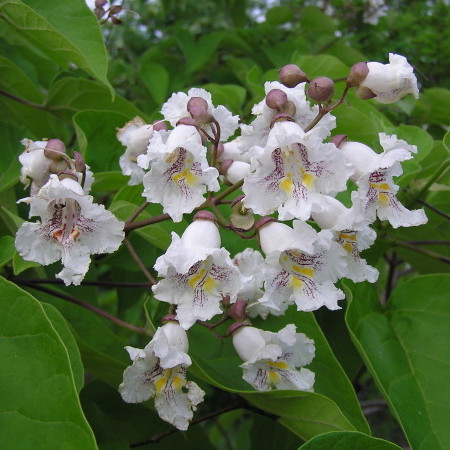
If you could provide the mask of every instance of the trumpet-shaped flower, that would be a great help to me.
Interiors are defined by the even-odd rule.
[[[313,204],[319,203],[323,193],[333,195],[345,189],[351,170],[344,161],[334,145],[322,143],[321,139],[312,134],[305,134],[297,124],[290,122],[283,122],[274,124],[264,148],[253,147],[252,151],[254,158],[252,162],[253,171],[246,176],[243,187],[245,197],[243,201],[245,206],[252,209],[255,213],[263,215],[270,214],[277,209],[281,220],[288,220],[294,218],[305,220],[309,219]]]
[[[283,314],[289,305],[295,303],[299,311],[313,311],[323,306],[332,310],[339,309],[337,302],[345,297],[343,293],[332,284],[346,273],[345,253],[342,247],[332,240],[332,232],[325,230],[318,233],[310,226],[304,222],[294,221],[294,230],[285,224],[270,223],[262,228],[260,235],[261,246],[267,255],[263,269],[265,284],[265,295],[259,300],[265,314],[269,312],[275,315]],[[297,236],[296,240],[282,238],[284,233]],[[264,249],[272,249],[270,253]],[[261,233],[265,228],[266,234]]]
[[[59,180],[56,175],[50,175],[50,179],[39,191],[37,196],[21,200],[31,204],[30,216],[41,216],[41,222],[32,223],[27,221],[21,226],[16,235],[16,247],[21,256],[26,260],[38,262],[43,265],[48,265],[61,259],[64,269],[56,275],[63,280],[66,285],[72,284],[79,285],[90,266],[90,254],[105,253],[111,253],[117,250],[124,238],[123,227],[123,222],[118,221],[112,213],[106,210],[103,205],[94,204],[91,195],[85,195],[79,183],[71,179]]]
[[[144,190],[143,194],[149,202],[160,203],[175,222],[181,221],[184,213],[190,213],[204,202],[204,195],[207,187],[209,191],[219,191],[218,174],[217,168],[209,167],[206,158],[206,148],[202,146],[200,136],[194,126],[180,125],[169,133],[165,132],[156,132],[150,142],[147,154],[138,156],[138,164],[145,169],[151,164],[151,170],[143,177]]]
[[[188,339],[185,331],[175,322],[168,322],[157,330],[151,342],[143,349],[138,349],[131,347],[126,347],[133,364],[124,371],[123,380],[118,389],[126,403],[134,403],[143,402],[154,396],[155,406],[160,418],[181,430],[186,430],[198,404],[203,401],[204,393],[195,383],[186,380],[186,370],[191,364],[191,360],[187,353],[188,349]]]
[[[375,95],[374,99],[382,103],[388,104],[396,102],[407,94],[412,93],[417,99],[419,96],[419,92],[415,75],[412,67],[404,56],[391,53],[389,55],[389,64],[382,64],[378,62],[368,62],[367,66],[369,70],[368,74],[357,89],[363,88],[368,89]]]
[[[220,237],[216,225],[208,220],[197,220],[188,226],[181,239],[176,233],[172,233],[172,242],[165,255],[163,255],[156,261],[155,268],[161,276],[166,277],[152,288],[156,299],[177,305],[177,318],[183,328],[187,329],[193,325],[196,320],[209,320],[216,314],[221,313],[220,302],[224,297],[229,296],[232,304],[236,299],[240,285],[240,276],[238,270],[233,264],[228,253],[224,248],[220,248]]]
[[[162,107],[161,112],[166,120],[170,122],[172,126],[175,126],[180,119],[191,116],[188,110],[188,103],[191,98],[195,97],[199,97],[203,99],[208,103],[207,112],[219,123],[221,132],[220,137],[221,141],[225,141],[231,136],[232,136],[238,127],[239,116],[233,116],[231,112],[224,106],[220,105],[216,107],[212,104],[211,94],[205,90],[200,88],[191,88],[186,95],[182,92],[174,93]],[[205,125],[206,131],[210,131],[209,125]]]
[[[411,211],[404,207],[396,197],[399,187],[393,182],[393,176],[400,176],[403,172],[400,162],[411,159],[417,150],[416,146],[409,145],[405,141],[398,139],[396,135],[389,136],[384,133],[380,133],[379,138],[384,151],[379,154],[373,152],[367,162],[366,171],[359,170],[360,176],[357,181],[358,191],[352,195],[353,202],[362,202],[366,216],[370,222],[374,221],[377,215],[381,220],[388,220],[393,227],[421,225],[428,222],[423,209]],[[361,165],[361,161],[358,155],[359,143],[349,143],[344,144],[343,155],[350,164]]]
[[[306,391],[313,391],[314,379],[314,373],[302,367],[308,364],[313,360],[315,353],[314,342],[302,333],[296,333],[295,325],[289,324],[277,333],[265,331],[249,326],[239,327],[233,334],[233,344],[240,358],[245,362],[239,367],[243,368],[243,378],[257,390],[264,391],[274,389],[290,389]],[[301,367],[300,371],[295,369]]]

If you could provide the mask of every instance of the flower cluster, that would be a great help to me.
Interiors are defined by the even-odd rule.
[[[399,188],[393,179],[402,174],[402,162],[412,158],[418,149],[393,135],[379,134],[382,153],[333,133],[337,121],[331,112],[343,102],[350,88],[361,98],[392,104],[407,93],[418,94],[417,83],[411,67],[403,56],[391,54],[388,66],[373,61],[352,66],[341,98],[333,102],[334,82],[324,76],[311,80],[298,66],[288,65],[280,69],[280,81],[266,82],[264,99],[253,107],[254,120],[249,124],[239,124],[239,118],[222,105],[215,106],[209,93],[200,88],[173,94],[161,108],[162,120],[148,125],[138,116],[118,130],[117,137],[126,148],[119,164],[132,186],[142,184],[145,201],[162,205],[165,216],[178,223],[190,213],[197,213],[181,235],[172,232],[172,241],[166,252],[157,259],[153,267],[160,279],[151,286],[154,299],[169,304],[169,316],[144,350],[126,347],[133,362],[126,370],[119,389],[125,402],[141,402],[153,397],[159,416],[180,429],[185,430],[204,394],[196,384],[186,380],[186,370],[191,364],[186,331],[196,324],[212,329],[231,319],[235,320],[227,332],[242,363],[243,379],[257,390],[284,389],[313,390],[315,374],[305,367],[312,362],[315,352],[314,342],[290,324],[276,333],[261,330],[252,325],[271,315],[282,316],[290,306],[300,311],[314,311],[323,307],[336,311],[345,295],[336,282],[345,277],[355,282],[376,282],[379,272],[360,255],[376,240],[375,219],[386,220],[394,227],[421,225],[427,220],[423,210],[409,211],[397,197]],[[30,216],[41,216],[41,222],[24,224],[17,233],[17,248],[24,258],[48,264],[61,258],[65,269],[57,275],[67,284],[79,284],[88,270],[90,254],[116,251],[123,238],[123,224],[101,206],[94,204],[88,191],[92,176],[78,154],[73,161],[65,153],[61,142],[25,142],[27,149],[21,157],[23,182],[31,178],[31,197],[23,200],[31,204]],[[238,239],[256,239],[261,251],[250,247],[233,256],[222,246],[220,228],[228,230]],[[343,204],[338,198],[344,192],[352,204]],[[209,322],[220,313],[221,319],[214,323]],[[235,199],[224,200],[235,192]]]

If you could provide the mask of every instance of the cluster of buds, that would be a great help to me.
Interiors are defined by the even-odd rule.
[[[133,363],[125,372],[120,391],[126,402],[141,402],[153,396],[160,417],[180,429],[185,429],[203,395],[197,384],[186,381],[185,373],[190,364],[186,331],[196,323],[211,329],[229,320],[234,320],[227,333],[242,361],[243,378],[257,390],[286,389],[313,390],[314,373],[304,367],[314,359],[314,342],[290,324],[277,333],[260,330],[251,324],[270,315],[283,315],[292,304],[300,311],[314,311],[322,307],[335,311],[345,296],[335,283],[344,277],[357,282],[375,282],[379,274],[359,253],[374,244],[377,234],[371,226],[377,218],[389,221],[393,227],[421,225],[427,221],[423,210],[408,211],[397,198],[398,187],[392,179],[402,173],[401,163],[413,157],[418,149],[395,136],[379,135],[383,152],[378,153],[362,143],[348,141],[345,135],[331,135],[337,121],[331,112],[343,102],[348,91],[353,88],[360,97],[390,104],[410,92],[417,96],[417,84],[411,68],[403,56],[390,55],[391,64],[359,63],[351,69],[342,96],[334,102],[335,85],[331,79],[321,76],[312,80],[298,67],[290,64],[279,71],[280,81],[266,82],[266,97],[251,109],[256,118],[248,125],[244,124],[225,107],[213,105],[211,95],[205,90],[196,88],[173,94],[161,108],[162,120],[150,125],[137,116],[118,131],[117,137],[127,149],[119,160],[123,173],[130,176],[129,184],[143,184],[143,195],[149,203],[159,203],[174,222],[180,222],[185,214],[196,212],[194,219],[181,236],[172,232],[172,243],[153,266],[160,279],[152,287],[154,299],[169,304],[171,315],[144,349],[127,348]],[[87,167],[79,174],[81,159],[77,156],[72,162],[53,140],[42,143],[27,143],[28,155],[35,146],[42,148],[42,155],[36,153],[29,163],[22,154],[22,178],[32,178],[31,215],[41,215],[42,223],[24,224],[17,234],[17,247],[25,258],[47,264],[61,257],[65,268],[58,276],[77,285],[87,271],[90,253],[115,251],[123,237],[123,225],[85,192],[89,177]],[[226,229],[243,239],[256,239],[261,251],[249,247],[233,257],[221,243],[220,228]],[[351,191],[352,206],[347,208],[335,197],[349,188],[350,179],[358,189]],[[223,317],[216,323],[208,322],[220,313]],[[72,178],[60,177],[72,168]],[[240,126],[240,136],[231,139]],[[222,183],[229,186],[218,194]],[[234,193],[235,199],[223,200]]]
[[[122,5],[110,5],[108,9],[104,7],[108,5],[108,0],[95,0],[94,13],[99,20],[102,19],[104,23],[109,20],[115,25],[119,25],[123,22],[116,16],[122,11]]]

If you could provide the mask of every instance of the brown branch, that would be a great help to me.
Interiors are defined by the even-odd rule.
[[[69,295],[41,286],[31,283],[26,282],[22,280],[21,283],[23,285],[59,298],[68,301],[91,311],[113,322],[122,327],[126,328],[139,334],[148,335],[148,332],[144,329],[124,321],[95,306],[78,299]]]
[[[447,213],[422,200],[419,199],[416,201],[437,214],[449,220],[450,220],[450,214]]]
[[[124,232],[128,232],[135,229],[140,228],[167,220],[171,219],[171,217],[167,213],[165,214],[161,214],[161,215],[150,218],[137,221],[130,223],[126,223],[124,227]]]
[[[79,284],[86,286],[99,286],[112,287],[135,288],[147,288],[151,286],[151,284],[147,282],[139,283],[131,282],[99,281],[94,281],[84,280]],[[42,284],[51,284],[64,285],[63,281],[59,279],[42,279],[38,278],[32,279],[28,279],[14,278],[13,281],[19,284],[23,283]]]
[[[17,96],[1,89],[0,90],[0,94],[17,102],[33,108],[42,110],[46,111],[50,111],[48,110],[50,109],[43,105],[35,103]]]
[[[125,238],[124,241],[127,248],[130,254],[137,264],[151,285],[154,285],[158,283],[148,270],[143,262],[138,255],[128,238]]]
[[[221,201],[226,197],[238,189],[243,185],[244,181],[245,180],[240,180],[240,181],[234,184],[228,188],[224,191],[220,193],[216,196],[212,198],[212,202],[216,204]]]
[[[431,258],[438,260],[447,264],[450,264],[450,258],[444,256],[434,252],[408,243],[409,242],[403,241],[399,241],[397,240],[392,243],[395,245],[403,247],[422,254]]]
[[[134,221],[139,215],[149,204],[149,202],[144,202],[143,204],[139,206],[135,212],[125,221],[125,224],[128,224]]]

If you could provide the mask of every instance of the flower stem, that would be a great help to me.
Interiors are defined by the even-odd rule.
[[[167,220],[171,219],[170,218],[169,214],[165,213],[158,216],[153,217],[130,223],[126,223],[124,227],[124,232],[128,232],[135,229],[145,227],[145,226],[161,222]]]
[[[231,186],[224,191],[218,194],[217,196],[213,197],[212,201],[217,204],[220,201],[238,189],[243,185],[244,181],[245,180],[240,180],[240,181]]]
[[[112,287],[135,288],[147,288],[151,286],[149,282],[137,283],[130,282],[100,281],[102,280],[96,281],[83,280],[80,284],[86,286],[97,286]],[[23,283],[42,284],[49,284],[64,285],[63,281],[59,279],[42,279],[38,278],[34,279],[28,279],[14,278],[11,280],[19,284]]]
[[[399,240],[395,240],[393,243],[398,246],[403,247],[422,254],[431,258],[438,260],[447,264],[450,264],[450,258],[448,258],[435,252],[425,249],[409,243],[409,242]]]
[[[450,220],[450,214],[447,213],[422,200],[419,199],[418,202],[427,208],[439,215],[449,220]]]
[[[151,285],[154,285],[158,283],[148,270],[143,262],[138,255],[133,246],[128,238],[125,238],[124,241],[130,254],[137,264]]]
[[[36,290],[40,291],[59,298],[70,302],[87,309],[115,323],[120,326],[140,334],[148,335],[148,332],[143,328],[138,327],[122,320],[95,306],[78,299],[69,295],[41,286],[29,282],[21,279],[21,284],[30,288]]]
[[[144,202],[144,203],[140,205],[134,213],[126,220],[125,224],[128,224],[133,222],[139,215],[149,204],[149,202]]]

